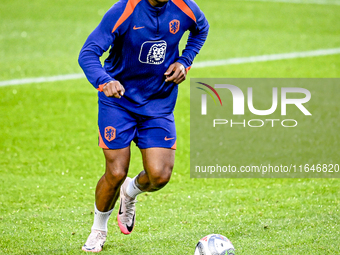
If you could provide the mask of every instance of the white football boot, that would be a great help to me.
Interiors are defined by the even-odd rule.
[[[98,252],[102,251],[102,249],[106,240],[106,234],[104,231],[96,230],[92,230],[86,242],[82,248],[83,251],[90,252]]]
[[[126,190],[129,184],[132,180],[131,178],[127,177],[124,182],[121,186],[120,191],[120,206],[119,211],[117,217],[118,224],[122,233],[126,235],[130,234],[133,230],[135,223],[135,219],[136,213],[135,204],[137,201],[126,194]]]

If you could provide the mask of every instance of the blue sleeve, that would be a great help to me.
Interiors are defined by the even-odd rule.
[[[208,35],[209,28],[209,24],[203,12],[202,12],[194,1],[188,0],[186,2],[193,12],[196,18],[196,23],[189,28],[190,32],[186,46],[181,55],[177,61],[184,65],[185,69],[191,67],[194,59],[204,44]]]
[[[105,84],[110,81],[114,80],[105,70],[100,62],[100,58],[109,48],[113,44],[115,39],[116,33],[112,33],[113,26],[117,21],[121,14],[119,6],[115,5],[105,14],[102,20],[95,30],[90,34],[80,52],[78,60],[80,66],[83,70],[86,76],[89,81],[96,89],[101,90],[99,86]]]

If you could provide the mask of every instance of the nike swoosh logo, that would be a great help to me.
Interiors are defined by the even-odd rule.
[[[133,216],[132,222],[130,226],[126,224],[125,224],[127,228],[128,231],[131,232],[132,232],[134,225],[135,217],[135,213]],[[123,212],[121,210],[121,204],[119,210],[119,215],[123,214]],[[121,202],[122,204],[122,201]]]
[[[136,30],[145,28],[145,26],[141,27],[138,27],[134,26],[133,29]]]
[[[121,211],[121,207],[122,205],[120,203],[119,214],[120,215],[124,213]],[[122,199],[120,202],[122,203]]]
[[[164,140],[167,141],[175,139],[173,136],[173,138],[169,138],[165,137]]]
[[[134,214],[131,225],[129,227],[126,223],[127,230],[130,232],[132,232],[134,225],[135,218],[135,214]]]

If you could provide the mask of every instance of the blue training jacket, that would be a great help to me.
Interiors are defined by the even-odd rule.
[[[193,0],[171,0],[162,7],[153,7],[148,0],[120,0],[109,9],[98,26],[89,36],[80,52],[79,63],[90,83],[98,90],[99,100],[112,104],[118,105],[134,113],[147,116],[164,116],[173,112],[177,97],[178,85],[172,82],[165,82],[164,74],[170,65],[178,60],[188,71],[195,57],[199,52],[205,41],[209,30],[209,25],[203,13]],[[105,84],[113,80],[117,80],[125,87],[125,95],[119,99],[105,96],[102,89]],[[178,44],[185,31],[190,31],[186,47],[179,57]],[[105,60],[103,68],[99,58],[111,47],[109,57]]]

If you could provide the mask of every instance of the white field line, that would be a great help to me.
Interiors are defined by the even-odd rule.
[[[53,82],[58,81],[71,80],[76,79],[85,78],[85,75],[80,73],[78,74],[71,74],[52,76],[46,77],[28,78],[20,79],[16,79],[4,81],[0,81],[0,87],[3,86],[20,85],[34,83]]]
[[[340,54],[340,48],[335,48],[331,49],[321,49],[312,51],[298,52],[286,53],[266,55],[245,57],[217,60],[198,62],[193,65],[194,68],[200,68],[220,66],[229,65],[249,63],[261,62],[291,59],[322,56]],[[53,76],[45,77],[29,78],[19,79],[0,81],[0,87],[6,86],[27,84],[36,83],[50,82],[70,80],[85,78],[84,74],[79,73],[77,74],[70,74]]]
[[[331,1],[323,0],[288,0],[243,0],[246,1],[250,1],[267,2],[272,2],[287,3],[304,4],[311,4],[328,5],[340,5],[340,1],[338,0]]]
[[[340,54],[340,48],[334,48],[332,49],[321,49],[312,51],[298,52],[286,53],[266,55],[235,58],[220,60],[207,61],[199,62],[193,65],[196,68],[203,68],[208,67],[228,65],[248,63],[261,62],[291,59],[321,56]]]

